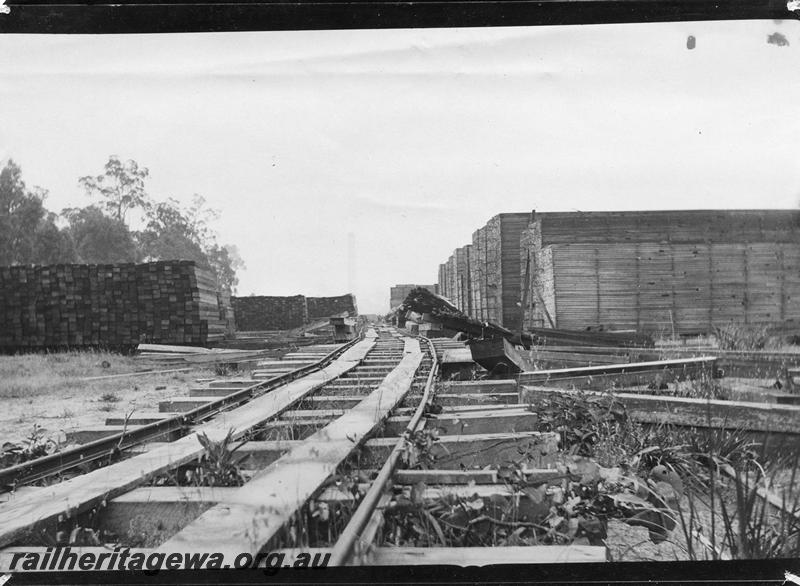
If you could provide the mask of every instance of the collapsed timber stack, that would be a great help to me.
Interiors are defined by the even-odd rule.
[[[439,285],[405,284],[398,284],[390,287],[390,311],[396,310],[405,300],[411,291],[417,288],[423,288],[435,294],[439,294]]]
[[[636,330],[652,333],[689,334],[708,332],[732,322],[763,325],[777,325],[800,322],[800,210],[699,210],[693,211],[510,213],[497,215],[473,234],[472,244],[459,249],[438,271],[441,293],[476,318],[495,322],[513,330],[534,328]]]
[[[467,338],[473,360],[492,372],[500,363],[514,371],[532,370],[533,364],[528,351],[535,347],[548,347],[580,344],[595,347],[651,347],[655,344],[649,336],[634,333],[572,331],[538,328],[517,333],[495,323],[477,320],[461,311],[450,301],[423,288],[416,288],[411,291],[404,302],[398,309],[398,321],[410,321],[409,329],[429,338],[450,337],[460,334]]]
[[[7,351],[63,347],[104,346],[131,346],[144,342],[171,344],[202,345],[222,339],[229,332],[231,311],[210,273],[197,267],[193,261],[162,261],[140,264],[17,266],[0,268],[0,349]]]

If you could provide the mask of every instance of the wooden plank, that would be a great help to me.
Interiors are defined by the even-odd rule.
[[[459,348],[457,349],[445,349],[440,363],[447,364],[474,363],[470,348]]]
[[[784,434],[800,434],[800,406],[750,402],[713,400],[620,393],[614,395],[625,407],[628,414],[633,420],[647,423],[664,424],[668,423],[682,426],[709,427],[709,414],[711,428],[739,429],[746,431],[769,432]],[[571,393],[571,391],[549,387],[523,386],[521,390],[521,400],[527,401],[537,396],[550,393]],[[600,397],[602,393],[587,392]]]
[[[139,371],[127,373],[81,378],[80,380],[86,382],[91,381],[106,380],[139,376],[152,375],[160,375],[184,372],[188,372],[192,370],[191,368],[177,368],[179,369],[159,370],[155,370]]]
[[[469,412],[458,414],[443,413],[435,416],[429,416],[426,427],[438,429],[445,434],[469,433],[474,434],[519,431],[536,431],[538,424],[538,416],[523,405],[517,410],[493,410]],[[384,433],[388,435],[401,435],[411,418],[398,416],[389,418]]]
[[[423,355],[416,340],[406,339],[404,345],[405,354],[397,368],[390,373],[379,387],[355,408],[311,436],[241,488],[238,505],[214,506],[159,548],[160,552],[219,551],[232,559],[243,552],[257,553],[281,528],[302,504],[306,502],[339,465],[379,424],[402,399],[410,389],[417,369],[421,363]],[[219,535],[224,535],[225,539],[221,541]]]
[[[485,380],[481,381],[451,381],[441,383],[441,390],[447,394],[452,394],[462,392],[470,394],[477,393],[512,393],[518,390],[516,380]]]
[[[174,345],[156,344],[142,343],[137,345],[137,350],[141,352],[153,352],[177,354],[190,354],[211,353],[213,350],[202,347],[188,346]]]
[[[430,486],[443,485],[467,485],[471,483],[480,484],[502,483],[506,482],[498,479],[497,468],[492,468],[481,470],[459,470],[437,469],[409,470],[399,470],[394,473],[394,481],[399,484],[412,485],[423,482]],[[546,481],[562,475],[557,469],[543,469],[523,467],[521,471],[530,482]]]
[[[372,564],[379,566],[451,565],[466,567],[505,564],[530,564],[595,563],[607,561],[607,551],[605,547],[576,545],[566,546],[552,546],[469,547],[458,547],[448,548],[380,547],[374,549],[371,559]]]
[[[436,395],[435,402],[440,405],[447,406],[478,405],[490,405],[495,404],[506,405],[519,403],[519,393],[474,393],[476,394],[463,393],[449,394],[443,393]]]
[[[557,451],[558,433],[528,432],[505,432],[478,434],[442,435],[428,451],[436,466],[443,469],[452,468],[461,470],[481,468],[511,461],[524,462],[532,466],[542,467],[554,462],[552,457]],[[369,439],[360,453],[358,462],[361,467],[379,467],[386,458],[396,443],[397,438],[389,438]]]
[[[235,438],[239,438],[252,427],[283,412],[299,399],[336,377],[354,368],[374,345],[374,339],[370,338],[355,345],[325,369],[290,383],[233,410],[221,413],[212,421],[197,428],[195,432],[177,441],[115,464],[101,468],[67,481],[43,488],[41,492],[20,498],[0,508],[0,546],[9,544],[38,523],[44,523],[64,513],[86,510],[102,500],[116,496],[147,479],[199,457],[204,452],[197,438],[198,433],[206,433],[212,441],[220,441],[233,429]]]
[[[523,372],[517,376],[518,381],[523,384],[534,383],[561,378],[567,378],[608,374],[621,374],[652,371],[657,370],[670,370],[690,368],[703,368],[712,369],[717,358],[712,356],[694,358],[640,362],[612,365],[595,366]]]

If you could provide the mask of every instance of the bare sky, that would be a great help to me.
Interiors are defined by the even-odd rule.
[[[500,212],[573,210],[797,207],[800,197],[800,24],[760,21],[524,28],[113,36],[0,36],[0,159],[11,157],[21,165],[26,183],[51,190],[47,206],[54,210],[90,203],[77,185],[78,176],[99,173],[110,154],[133,159],[150,169],[149,192],[156,198],[174,197],[185,202],[197,192],[223,213],[216,226],[223,242],[237,244],[246,264],[237,293],[331,295],[344,293],[353,279],[361,312],[387,312],[389,287],[396,282],[435,282],[438,266],[492,215]],[[356,278],[348,278],[348,236],[354,233]],[[767,44],[767,36],[779,30],[790,45]],[[696,49],[687,50],[687,36],[696,36]]]

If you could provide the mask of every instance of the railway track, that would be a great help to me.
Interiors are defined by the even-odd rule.
[[[121,454],[116,461],[97,463],[86,473],[49,485],[48,480],[58,471],[53,461],[28,466],[26,477],[19,471],[0,471],[0,477],[41,485],[19,488],[0,508],[0,569],[6,569],[14,554],[36,552],[58,545],[96,553],[125,550],[148,554],[221,554],[227,567],[253,562],[266,552],[313,552],[330,565],[483,564],[606,560],[606,548],[580,545],[564,546],[471,547],[469,541],[452,548],[443,535],[441,524],[462,522],[450,517],[434,520],[427,511],[439,501],[473,507],[519,501],[519,491],[497,474],[501,462],[516,462],[518,474],[545,482],[557,472],[551,467],[556,449],[555,435],[536,432],[536,415],[519,405],[496,405],[474,384],[460,397],[451,390],[437,398],[437,359],[443,350],[427,339],[406,337],[389,328],[380,328],[345,346],[301,351],[287,356],[284,363],[263,363],[253,374],[263,380],[239,381],[233,385],[213,381],[187,398],[163,402],[159,412],[128,419],[129,443],[120,444],[116,420],[83,448],[89,460],[114,442]],[[415,524],[422,524],[427,535],[412,539]],[[74,470],[71,458],[64,466]]]

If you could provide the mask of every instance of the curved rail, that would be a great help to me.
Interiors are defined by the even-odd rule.
[[[123,450],[154,440],[169,433],[182,430],[193,424],[213,416],[225,410],[239,406],[267,392],[325,367],[347,350],[363,338],[363,333],[351,341],[331,352],[317,362],[244,388],[233,393],[172,417],[86,443],[74,448],[32,460],[0,470],[0,491],[9,491],[20,485],[29,484],[99,459],[115,457]]]
[[[346,565],[354,554],[361,553],[356,551],[356,543],[378,505],[380,500],[391,480],[407,441],[414,433],[432,398],[433,385],[439,366],[435,348],[431,340],[417,335],[420,340],[425,340],[430,350],[432,358],[432,363],[422,398],[402,436],[398,441],[345,528],[340,535],[331,553],[329,564],[333,566]]]

